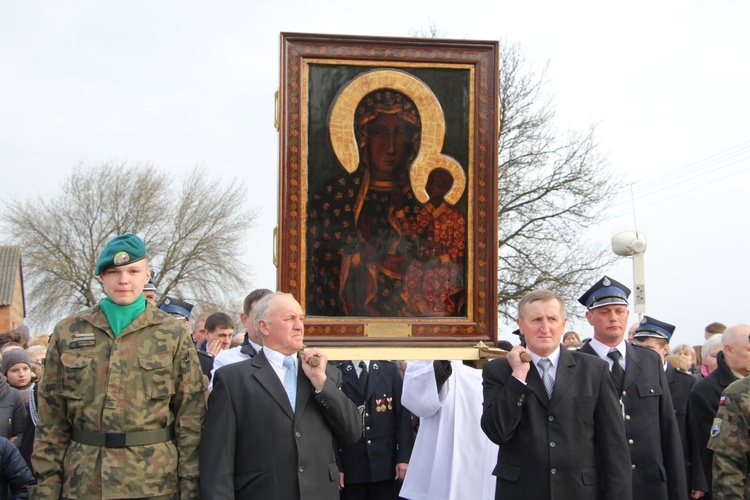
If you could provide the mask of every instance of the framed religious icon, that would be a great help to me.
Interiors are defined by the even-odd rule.
[[[498,42],[341,36],[281,33],[281,81],[277,119],[280,135],[280,207],[277,237],[277,288],[294,294],[306,312],[306,340],[308,344],[422,346],[457,346],[496,342],[498,99],[499,91]]]

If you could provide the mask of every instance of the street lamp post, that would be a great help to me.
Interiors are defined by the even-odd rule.
[[[645,276],[644,261],[644,254],[647,246],[645,233],[637,231],[624,231],[613,236],[611,241],[612,249],[616,255],[633,258],[634,292],[634,311],[640,315],[646,312]]]

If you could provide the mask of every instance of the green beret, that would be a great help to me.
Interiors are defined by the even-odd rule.
[[[98,276],[107,268],[111,266],[119,266],[129,264],[140,260],[146,257],[146,248],[142,240],[134,234],[127,233],[117,236],[108,242],[99,257],[95,270],[95,275]]]

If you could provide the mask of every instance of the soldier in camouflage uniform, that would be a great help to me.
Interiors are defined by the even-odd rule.
[[[39,408],[33,462],[39,484],[31,490],[31,498],[183,498],[199,498],[199,471],[198,448],[205,411],[204,388],[197,356],[189,335],[180,321],[146,303],[142,290],[149,277],[146,249],[139,237],[127,234],[116,237],[107,244],[98,261],[95,274],[100,276],[107,296],[98,305],[63,320],[55,327],[46,356],[44,373],[39,390]]]
[[[730,384],[722,394],[718,411],[711,428],[708,448],[714,451],[713,460],[713,500],[750,498],[750,482],[747,477],[750,470],[750,463],[748,459],[750,452],[750,377],[745,377]]]

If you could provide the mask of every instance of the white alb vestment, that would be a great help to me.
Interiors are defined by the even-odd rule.
[[[498,446],[491,442],[483,432],[480,425],[483,398],[482,371],[466,366],[460,361],[451,361],[452,373],[438,395],[433,362],[420,360],[408,362],[403,385],[402,404],[420,419],[419,428],[404,482],[399,495],[410,500],[494,500],[496,478],[491,474],[498,457]]]

